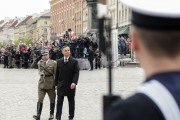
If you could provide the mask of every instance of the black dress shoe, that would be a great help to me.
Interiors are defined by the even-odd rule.
[[[49,118],[49,120],[53,120],[54,119],[54,115],[51,114]]]
[[[40,120],[40,116],[39,115],[35,115],[32,117],[36,120]]]

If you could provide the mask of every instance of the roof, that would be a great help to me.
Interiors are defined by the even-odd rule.
[[[27,24],[28,24],[27,27],[29,27],[36,22],[39,18],[40,17],[34,17],[36,18],[32,18]]]
[[[4,26],[8,25],[8,22],[3,22],[5,23],[0,26],[2,27],[6,27]]]
[[[36,17],[36,19],[35,17],[32,23],[33,24],[37,23],[37,21],[39,18],[40,17]]]
[[[2,27],[7,23],[3,20],[1,20],[0,23],[0,27]]]
[[[18,19],[18,23],[14,26],[17,27],[18,27],[21,22],[22,22],[24,18],[22,19]]]
[[[18,20],[14,20],[14,21],[11,25],[10,27],[15,27],[16,24],[18,24]]]
[[[7,21],[2,27],[7,26],[7,27],[11,27],[12,25],[17,24],[17,21],[15,19],[11,19]]]
[[[39,17],[34,18],[33,22],[31,23],[33,24],[37,23],[37,21],[41,18],[50,18],[50,12],[46,12],[48,13],[45,13]]]
[[[13,24],[15,20],[14,19],[10,19],[8,22],[8,24]]]
[[[50,18],[50,12],[46,13],[40,16],[40,18]]]
[[[28,20],[32,18],[32,16],[27,16],[24,20],[20,22],[17,26],[25,25],[26,24]]]
[[[1,19],[0,24],[4,23],[4,20],[2,20]]]

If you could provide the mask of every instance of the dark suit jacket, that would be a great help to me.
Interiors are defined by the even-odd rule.
[[[76,60],[71,57],[70,57],[67,63],[64,63],[64,58],[61,58],[61,59],[57,61],[57,67],[56,71],[55,84],[57,87],[57,94],[60,96],[75,96],[75,89],[70,89],[71,84],[74,83],[77,85],[79,76],[79,68],[77,60]]]
[[[89,56],[88,54],[88,59],[89,61],[93,61],[94,59],[94,51],[89,49],[88,52]]]

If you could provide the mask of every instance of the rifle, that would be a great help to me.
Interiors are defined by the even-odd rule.
[[[107,0],[98,0],[97,6],[98,12],[99,28],[99,40],[100,50],[103,54],[107,56],[108,64],[109,84],[108,82],[109,90],[108,94],[103,96],[103,119],[105,119],[105,114],[106,112],[113,102],[121,98],[118,96],[113,95],[112,90],[112,52],[111,35],[111,19],[107,17]]]

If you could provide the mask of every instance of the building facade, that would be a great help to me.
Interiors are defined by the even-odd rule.
[[[29,21],[32,19],[32,16],[26,16],[26,17],[20,20],[19,18],[19,23],[15,26],[14,33],[14,39],[16,40],[20,39],[27,38],[27,34],[28,22]]]
[[[9,39],[12,41],[16,40],[15,39],[14,35],[15,29],[15,27],[18,22],[19,21],[15,19],[15,20],[11,26],[9,28]]]
[[[129,8],[117,0],[108,0],[108,16],[110,16],[112,21],[112,34],[111,32],[112,39],[111,37],[112,41],[112,57],[114,64],[114,66],[118,66],[118,63],[116,62],[114,62],[118,60],[118,36],[121,35],[126,35],[126,37],[129,33],[130,19],[130,12],[131,12]]]
[[[3,30],[1,26],[0,31],[0,42],[3,42],[3,38],[4,40],[3,35]]]
[[[90,34],[94,36],[95,38],[97,35],[98,30],[98,26],[97,11],[97,6],[96,2],[91,2],[85,3],[84,1],[83,8],[83,14],[84,12],[83,17],[84,21],[83,19],[84,25],[83,27],[85,32],[84,34],[87,33],[85,34]]]
[[[76,36],[78,36],[82,35],[83,32],[81,31],[83,30],[82,27],[83,21],[82,23],[82,19],[83,15],[82,17],[83,13],[83,0],[74,0],[75,4],[75,10],[74,8],[75,12],[75,31],[74,31]]]
[[[31,28],[32,30],[31,29],[32,35],[33,43],[41,42],[45,43],[50,42],[50,35],[51,31],[50,24],[50,13],[51,12],[47,13],[41,16],[34,18],[33,22],[31,26]]]
[[[64,33],[70,29],[73,31],[75,31],[75,9],[74,11],[75,7],[74,0],[50,0],[51,12],[51,31],[58,34]]]
[[[32,25],[33,23],[36,19],[37,18],[33,16],[27,23],[26,34],[26,38],[27,38],[33,42],[33,30]]]
[[[88,9],[86,0],[83,0],[82,7],[82,13],[83,11],[82,16],[82,29],[83,35],[86,35],[89,31],[89,25],[88,24],[89,22],[88,17],[89,19],[88,13]]]
[[[14,29],[10,29],[12,25],[13,26],[18,23],[17,22],[15,19],[8,19],[2,27],[3,33],[3,41],[6,42],[12,42],[14,39]]]
[[[86,0],[50,0],[51,12],[51,26],[52,32],[59,34],[65,34],[68,29],[70,29],[74,32],[76,36],[85,35],[86,37],[87,33],[97,33],[98,22],[97,17],[97,8],[96,3],[89,3],[88,5]]]
[[[15,25],[14,30],[14,40],[18,40],[19,38],[19,26],[18,25],[26,18],[19,18],[18,21],[19,22]]]
[[[0,41],[5,42],[12,42],[21,39],[27,39],[32,40],[33,43],[39,39],[39,36],[41,36],[41,40],[46,42],[50,40],[50,30],[51,32],[50,23],[50,10],[45,10],[39,14],[28,15],[28,16],[21,18],[17,18],[17,17],[14,19],[5,18],[5,19],[0,21]]]
[[[14,39],[17,40],[19,39],[19,27],[17,25],[14,30]]]
[[[128,34],[130,25],[131,25],[130,18],[131,20],[131,11],[127,6],[116,0],[109,0],[108,3],[108,12],[110,13],[108,13],[112,20],[112,28],[113,30],[117,29],[118,31],[118,35],[124,34]]]

